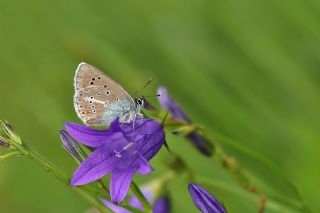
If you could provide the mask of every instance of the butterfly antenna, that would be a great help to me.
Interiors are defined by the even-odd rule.
[[[158,97],[162,95],[159,94],[155,94],[157,95],[153,95],[143,96],[145,98],[154,97]]]
[[[141,95],[142,91],[152,82],[152,78],[149,78],[145,85],[141,88],[137,95],[137,97]]]

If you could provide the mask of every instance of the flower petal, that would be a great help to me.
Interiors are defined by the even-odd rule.
[[[211,195],[210,193],[200,186],[196,184],[189,184],[188,188],[193,201],[197,208],[204,213],[226,213],[226,211],[222,204],[220,204],[218,200]]]
[[[146,159],[149,161],[160,149],[164,142],[164,137],[165,137],[163,129],[160,127],[157,131],[153,132],[154,133],[150,135],[146,135],[143,141],[141,141],[138,145],[140,146],[138,150],[144,157]]]
[[[113,203],[116,204],[121,203],[125,197],[128,191],[133,177],[136,171],[137,170],[126,170],[128,171],[120,172],[116,172],[112,173],[111,179],[110,182],[110,196]]]
[[[132,123],[128,124],[124,124],[121,128],[126,138],[131,141],[134,141],[135,145],[135,149],[148,161],[158,152],[164,142],[164,132],[162,126],[157,122],[151,119],[143,119],[142,121],[138,120],[136,121],[134,130],[132,127]]]
[[[114,212],[117,213],[133,213],[129,211],[128,210],[113,204],[113,203],[110,202],[104,199],[101,199],[101,202]]]
[[[109,129],[113,131],[113,132],[117,132],[121,131],[121,127],[119,117],[118,117],[112,121],[109,127]]]
[[[97,147],[103,143],[109,141],[110,141],[110,137],[113,133],[113,131],[109,130],[99,130],[87,127],[83,125],[72,123],[65,122],[65,127],[70,135],[78,142],[90,147]]]
[[[135,120],[134,130],[132,122],[130,123],[126,123],[121,126],[121,130],[125,133],[128,134],[132,133],[137,134],[141,134],[145,135],[147,134],[151,134],[161,128],[161,124],[151,119],[136,119],[138,120]]]
[[[152,167],[146,159],[140,154],[140,166],[138,171],[140,174],[145,175],[153,171],[153,168]]]
[[[73,175],[71,182],[71,185],[74,186],[79,185],[83,185],[88,183],[99,179],[104,176],[108,173],[112,171],[113,165],[116,161],[118,159],[114,158],[113,152],[109,150],[108,144],[103,144],[90,154],[86,160],[82,162],[78,168]]]

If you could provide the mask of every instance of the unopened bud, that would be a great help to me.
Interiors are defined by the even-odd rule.
[[[0,140],[0,146],[6,147],[6,148],[10,147],[10,144],[2,140]]]

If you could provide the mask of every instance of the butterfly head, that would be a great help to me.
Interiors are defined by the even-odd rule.
[[[134,100],[136,107],[143,107],[145,99],[144,97],[136,97]]]

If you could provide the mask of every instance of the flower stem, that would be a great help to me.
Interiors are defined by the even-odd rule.
[[[195,180],[196,180],[197,183],[210,187],[223,190],[223,191],[230,192],[234,194],[236,194],[242,197],[245,196],[250,200],[254,201],[255,203],[256,199],[254,197],[250,196],[246,196],[245,192],[242,190],[236,190],[238,189],[230,185],[230,184],[223,181],[217,180],[210,178],[201,176],[197,176]],[[292,213],[296,212],[297,208],[299,209],[300,208],[300,204],[295,201],[288,202],[283,200],[280,201],[278,197],[277,199],[269,199],[267,205],[269,210],[273,210],[277,212],[285,212]]]
[[[143,206],[146,213],[152,213],[152,208],[150,204],[139,188],[133,180],[131,184],[131,189],[134,195],[135,195],[142,205]]]
[[[100,179],[96,182],[98,182],[99,189],[100,187],[103,191],[104,189],[109,195],[110,191],[109,188],[106,186],[102,180],[103,179]]]
[[[70,180],[66,175],[61,172],[54,166],[46,160],[38,153],[23,143],[22,145],[16,145],[16,147],[20,154],[24,155],[25,156],[36,163],[40,166],[49,174],[53,176],[60,181],[66,185],[69,186]],[[110,211],[96,198],[96,195],[91,195],[93,194],[89,193],[90,189],[92,192],[92,189],[88,187],[76,187],[71,190],[74,190],[92,205],[104,213],[109,213]]]
[[[21,155],[19,151],[13,151],[15,152],[10,152],[0,156],[0,162],[6,159],[14,156]]]

